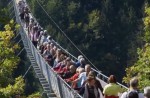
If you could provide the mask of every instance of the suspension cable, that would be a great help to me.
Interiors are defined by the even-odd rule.
[[[71,43],[83,56],[83,58],[84,56],[86,60],[87,59],[90,64],[98,71],[99,71],[97,67],[88,59],[89,58],[85,56],[85,55],[74,43],[66,34],[59,26],[54,20],[48,13],[41,4],[38,0],[36,0],[39,5],[49,18],[56,26],[63,34]],[[100,72],[101,72],[101,71],[100,70]]]

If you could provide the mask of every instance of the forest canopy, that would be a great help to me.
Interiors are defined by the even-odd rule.
[[[17,31],[19,31],[20,25],[16,24],[15,20],[11,19],[14,11],[12,3],[8,4],[10,0],[0,0],[0,98],[10,98],[14,97],[21,96],[21,98],[27,98],[26,96],[28,96],[28,98],[34,97],[40,97],[40,93],[36,90],[40,88],[38,87],[36,82],[34,82],[34,88],[31,84],[33,83],[34,79],[30,71],[29,70],[30,74],[28,73],[32,79],[30,79],[30,84],[27,80],[29,80],[29,77],[26,77],[26,78],[22,76],[22,72],[24,74],[26,70],[27,65],[26,65],[21,62],[25,62],[27,63],[29,61],[23,61],[26,60],[21,58],[23,57],[25,58],[25,55],[19,56],[18,53],[22,47],[23,46],[19,43],[17,43],[20,37],[15,35],[20,32]],[[28,90],[27,91],[25,90],[30,88],[28,86],[32,87],[32,92]],[[11,14],[10,16],[10,12],[12,10]],[[21,52],[20,53],[21,55]],[[22,69],[19,69],[20,68]],[[26,82],[25,81],[26,79]]]
[[[145,60],[141,60],[144,56],[145,52],[149,52],[149,48],[145,49],[148,45],[150,37],[149,30],[149,6],[148,8],[149,2],[146,0],[100,0],[68,0],[70,1],[62,0],[47,0],[39,1],[40,3],[48,13],[55,21],[67,35],[77,46],[103,73],[107,75],[113,74],[117,76],[119,81],[121,81],[123,76],[125,76],[125,70],[127,67],[127,76],[128,78],[124,78],[126,82],[129,80],[128,74],[129,75],[133,76],[137,75],[137,66],[142,66],[142,69],[145,65]],[[39,5],[37,0],[27,0],[31,9],[31,11],[39,22],[44,28],[48,29],[50,35],[64,47],[77,57],[80,53],[66,38],[58,29],[54,24],[48,17]],[[141,86],[145,86],[149,82],[142,82]],[[149,77],[146,76],[140,79],[140,80],[144,79],[149,80]],[[145,74],[144,71],[140,71],[140,67],[139,69],[140,75]],[[130,69],[132,69],[133,74],[131,73]],[[138,76],[141,77],[143,76]]]

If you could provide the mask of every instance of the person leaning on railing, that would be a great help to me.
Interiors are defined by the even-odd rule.
[[[66,60],[69,58],[64,59],[64,60],[60,62],[54,67],[53,68],[54,71],[57,72],[63,68],[63,66],[64,68],[66,64]]]
[[[66,72],[61,75],[62,78],[64,79],[71,78],[76,72],[76,67],[74,65],[70,65],[69,69],[70,70]]]
[[[69,71],[69,70],[71,63],[71,59],[69,58],[67,58],[64,66],[60,68],[60,69],[56,71],[58,74],[62,75],[68,71]]]
[[[91,70],[91,66],[88,64],[86,64],[85,67],[85,72],[80,73],[78,78],[75,80],[71,82],[77,84],[77,88],[74,89],[79,90],[80,90],[80,89],[85,81],[86,81],[88,75]]]
[[[83,56],[81,55],[79,55],[77,61],[75,62],[75,66],[78,67],[80,67],[85,68],[86,62]]]
[[[84,68],[78,67],[76,70],[76,74],[75,74],[71,77],[64,80],[69,84],[69,86],[70,84],[73,89],[76,88],[77,88],[77,83],[73,83],[72,81],[76,80],[78,78],[79,74],[80,74],[85,71]]]
[[[118,94],[122,92],[122,90],[121,85],[120,87],[117,83],[116,77],[114,75],[110,75],[110,77],[108,79],[109,84],[107,84],[104,88],[103,92],[104,96],[104,98],[119,98]]]

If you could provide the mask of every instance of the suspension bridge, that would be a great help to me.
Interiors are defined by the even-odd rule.
[[[21,26],[18,34],[16,34],[16,36],[20,35],[21,36],[21,40],[19,40],[23,42],[24,48],[20,51],[19,55],[23,50],[25,50],[29,59],[31,63],[31,67],[30,65],[29,70],[32,66],[33,68],[37,78],[39,79],[41,86],[42,84],[43,89],[43,93],[45,93],[46,94],[48,98],[82,98],[82,96],[81,96],[72,88],[56,73],[54,71],[45,60],[41,55],[37,49],[34,46],[29,38],[27,34],[27,32],[22,23],[19,16],[19,12],[17,4],[19,0],[13,0],[7,5],[10,6],[10,7],[12,18],[14,18],[19,25],[20,23],[20,27]],[[97,77],[101,83],[102,87],[104,87],[107,83],[107,81],[108,77],[96,69],[91,69],[97,73]],[[70,53],[64,49],[61,45],[57,44],[60,48],[66,52],[71,58],[71,59],[76,60],[77,58],[75,57]],[[126,88],[126,87],[118,83],[121,87]],[[99,98],[103,98],[101,93],[101,97]],[[31,15],[33,18],[32,14],[31,12]],[[26,74],[28,71],[27,69],[27,71]],[[57,43],[56,41],[55,43]]]

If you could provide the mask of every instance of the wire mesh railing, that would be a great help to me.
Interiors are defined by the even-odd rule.
[[[20,34],[22,38],[24,45],[26,42],[28,46],[28,49],[32,50],[31,51],[31,53],[35,59],[36,62],[40,69],[41,69],[42,73],[50,85],[50,89],[54,91],[57,96],[61,98],[82,98],[82,96],[81,96],[68,85],[58,74],[53,71],[53,70],[44,59],[39,52],[34,46],[28,36],[26,32],[28,32],[24,29],[23,25],[21,25]],[[94,69],[91,69],[96,72],[98,77],[103,84],[102,84],[103,86],[107,84],[108,77],[99,71],[98,71]],[[20,19],[19,16],[19,10],[17,8],[17,4],[16,0],[13,0],[14,4],[15,13],[16,19],[19,24],[22,24]],[[56,45],[61,49],[67,53],[73,60],[77,60],[78,59],[62,47],[57,42],[53,41],[55,44]],[[118,83],[120,86],[126,89],[128,88],[123,85],[119,83]],[[32,14],[31,15],[33,18]]]
[[[38,51],[34,46],[31,41],[28,37],[28,36],[25,29],[24,29],[23,25],[21,25],[20,32],[21,37],[24,44],[25,45],[26,43],[28,47],[25,47],[26,50],[29,49],[31,50],[31,53],[35,59],[35,61],[39,67],[41,69],[42,73],[48,82],[51,87],[52,85],[52,89],[50,86],[50,89],[54,91],[57,96],[57,97],[62,98],[83,98],[75,91],[65,82],[64,81],[59,75],[58,77],[58,73],[57,75],[44,59]],[[19,12],[17,8],[17,2],[14,0],[12,1],[14,1],[15,13],[17,23],[22,24],[20,19],[19,16]]]

